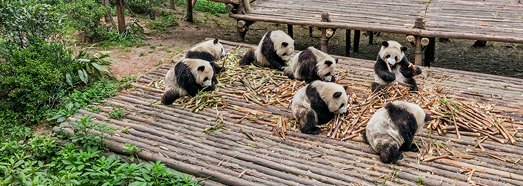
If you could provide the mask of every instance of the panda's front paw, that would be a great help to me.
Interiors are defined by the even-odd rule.
[[[420,67],[416,67],[415,70],[415,75],[423,74],[422,73],[422,71]]]

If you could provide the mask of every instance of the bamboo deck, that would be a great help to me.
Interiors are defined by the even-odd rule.
[[[246,114],[233,110],[208,108],[197,113],[173,106],[164,106],[157,103],[163,91],[147,86],[150,82],[161,79],[172,64],[166,64],[139,78],[133,88],[103,102],[102,111],[98,113],[82,110],[70,120],[76,120],[83,115],[91,115],[99,122],[107,124],[115,128],[115,132],[104,139],[110,150],[121,153],[127,153],[123,146],[128,142],[143,149],[136,154],[142,159],[151,161],[160,160],[172,168],[195,176],[202,179],[205,185],[347,185],[355,184],[372,185],[386,182],[387,185],[416,185],[416,181],[422,180],[426,185],[464,185],[472,182],[488,185],[523,185],[523,161],[519,161],[523,155],[523,143],[520,138],[515,145],[503,144],[487,140],[482,142],[485,152],[474,152],[475,138],[463,135],[460,141],[453,134],[430,136],[425,132],[416,138],[444,144],[452,151],[473,156],[473,159],[440,159],[428,162],[418,161],[416,153],[405,153],[405,158],[396,165],[386,165],[381,163],[369,146],[358,140],[339,141],[319,136],[307,135],[297,132],[289,131],[285,139],[272,133],[271,119],[262,117],[255,121],[237,121]],[[418,78],[422,87],[441,85],[450,89],[446,92],[460,99],[474,102],[495,104],[497,109],[504,110],[501,114],[523,121],[523,80],[505,77],[437,68],[425,69],[423,77]],[[372,61],[340,57],[341,66],[338,70],[347,70],[347,76],[341,77],[339,83],[348,85],[354,90],[368,89],[372,78]],[[289,109],[275,106],[262,106],[246,101],[240,96],[246,89],[238,82],[231,86],[220,88],[220,93],[226,96],[224,101],[230,106],[236,106],[290,117]],[[108,106],[117,106],[126,109],[126,116],[121,120],[110,119]],[[208,134],[203,131],[216,124],[217,114],[223,117],[224,129]],[[252,132],[255,140],[249,138],[244,132]],[[225,45],[228,51],[235,46]],[[70,131],[69,126],[66,124],[61,126]],[[523,124],[514,126],[523,130]]]
[[[236,19],[255,21],[263,21],[295,25],[302,25],[326,28],[338,28],[356,30],[409,34],[425,37],[434,37],[467,39],[523,43],[523,2],[519,0],[488,0],[484,1],[464,0],[395,0],[373,1],[349,0],[330,0],[326,1],[314,0],[257,0],[251,3],[252,11],[245,14],[231,14],[230,16]],[[425,22],[425,29],[412,28],[417,17],[423,18]],[[321,22],[321,16],[322,12],[328,12],[332,21],[328,23]]]

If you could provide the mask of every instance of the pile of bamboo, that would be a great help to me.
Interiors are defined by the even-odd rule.
[[[509,123],[506,119],[498,118],[491,112],[492,107],[488,107],[466,103],[447,97],[443,92],[443,88],[436,86],[425,88],[421,87],[417,93],[409,93],[409,88],[400,83],[395,83],[385,89],[383,95],[377,93],[372,94],[368,88],[348,85],[349,106],[347,115],[338,115],[329,123],[323,127],[327,137],[344,141],[363,135],[367,123],[376,110],[395,100],[403,100],[416,103],[433,116],[434,120],[427,124],[427,128],[430,133],[441,135],[452,133],[456,134],[458,139],[463,135],[475,137],[484,137],[500,143],[505,143],[509,141],[513,144],[517,141],[515,137],[517,129],[508,130],[505,124]],[[245,114],[240,118],[232,118],[240,121],[247,120],[256,123],[260,119],[252,109],[240,108],[226,104],[225,96],[232,94],[243,97],[247,102],[263,106],[271,106],[286,108],[290,113],[290,106],[293,95],[304,83],[299,81],[289,80],[282,72],[250,65],[241,67],[238,65],[241,53],[238,48],[229,53],[220,63],[226,70],[218,75],[219,83],[218,89],[226,90],[223,94],[218,90],[211,92],[200,92],[196,97],[185,97],[177,100],[174,104],[191,109],[194,113],[207,108],[217,109],[224,108],[240,111]],[[287,130],[296,130],[294,118],[288,118],[283,116],[272,117],[270,113],[264,113],[272,123],[275,128],[274,133],[284,138]],[[162,79],[148,85],[163,89]],[[351,90],[358,90],[357,94]]]

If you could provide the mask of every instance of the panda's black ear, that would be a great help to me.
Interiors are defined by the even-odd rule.
[[[282,47],[287,47],[288,45],[288,43],[287,42],[283,42],[282,45]]]
[[[203,72],[205,70],[205,66],[200,66],[196,69],[199,71]]]
[[[217,38],[214,40],[214,44],[217,44],[219,41]]]
[[[347,85],[343,85],[343,88],[346,90],[348,90],[349,86]]]
[[[401,52],[402,50],[403,52],[407,51],[408,48],[404,46],[402,46],[401,48]]]
[[[335,92],[333,95],[334,98],[338,98],[341,97],[342,93],[343,92]]]
[[[331,66],[333,63],[334,62],[328,60],[324,62],[327,66]]]
[[[339,61],[339,59],[337,57],[335,60],[336,65]]]
[[[389,45],[388,41],[383,41],[382,44],[382,46],[386,47],[390,46]]]

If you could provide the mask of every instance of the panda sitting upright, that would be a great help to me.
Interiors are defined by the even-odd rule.
[[[403,46],[395,41],[383,41],[376,61],[374,67],[374,81],[371,86],[372,92],[376,92],[379,91],[391,83],[395,81],[402,83],[408,84],[411,91],[416,91],[418,90],[416,81],[413,77],[422,73],[421,69],[418,67],[414,67],[413,63],[410,63],[404,53],[408,48]]]
[[[251,50],[244,54],[244,55],[240,61],[240,65],[246,65],[253,64],[258,66],[267,67],[278,70],[283,70],[286,65],[286,61],[290,58],[294,50],[294,40],[288,35],[284,32],[280,30],[276,30],[267,32],[262,38],[259,44],[255,50]]]
[[[204,60],[209,62],[213,69],[214,73],[214,75],[212,79],[213,84],[218,84],[217,78],[217,74],[223,70],[223,67],[221,67],[215,62],[217,61],[224,57],[226,54],[225,50],[223,46],[219,41],[218,39],[213,39],[215,40],[210,40],[202,42],[196,45],[190,49],[189,50],[185,56],[185,58],[194,59],[199,59]]]
[[[285,68],[284,72],[290,79],[294,79],[303,80],[308,83],[309,83],[315,80],[320,80],[330,82],[335,82],[334,72],[339,59],[335,59],[328,54],[321,51],[313,47],[308,47],[308,48],[300,52],[294,56],[290,63],[288,67]]]

